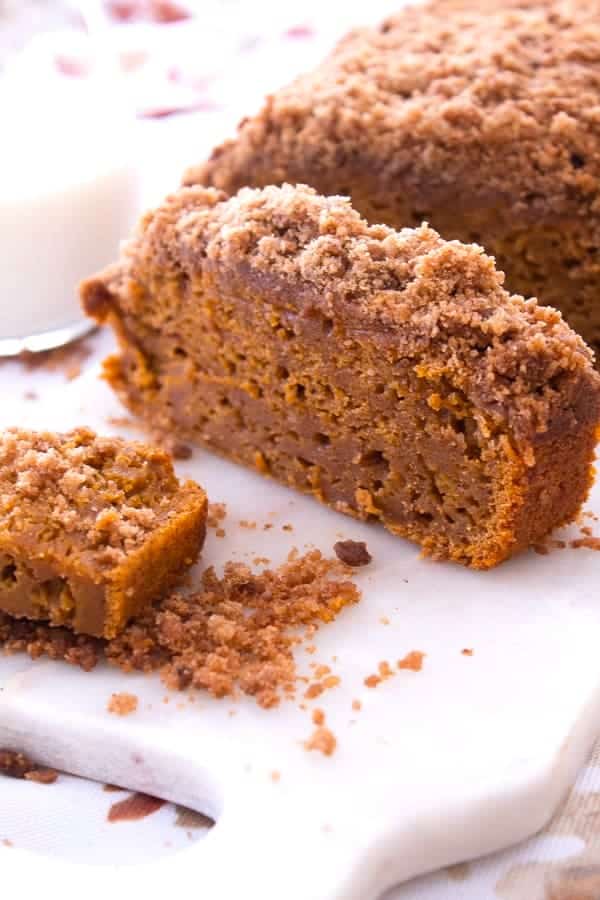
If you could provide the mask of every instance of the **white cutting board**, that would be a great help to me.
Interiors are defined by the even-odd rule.
[[[203,694],[191,705],[178,693],[164,704],[166,692],[157,677],[129,676],[104,666],[87,675],[65,664],[0,657],[0,745],[26,751],[40,762],[73,773],[151,793],[213,815],[219,821],[206,840],[149,864],[125,866],[79,866],[0,845],[2,883],[18,882],[25,899],[53,884],[64,900],[80,900],[83,877],[87,896],[162,898],[184,892],[217,900],[374,900],[386,887],[428,870],[498,849],[531,835],[547,821],[574,778],[600,728],[600,604],[597,597],[600,557],[591,550],[557,550],[545,557],[530,553],[485,574],[420,559],[416,548],[372,526],[361,525],[255,475],[200,451],[177,469],[202,481],[213,500],[228,503],[225,540],[209,533],[202,564],[267,555],[277,565],[292,546],[315,545],[328,554],[339,536],[367,541],[374,563],[357,575],[364,599],[318,633],[314,656],[299,652],[299,668],[308,674],[311,660],[330,665],[342,683],[300,710],[298,700],[264,712],[250,699],[216,701]],[[97,376],[96,365],[68,385],[61,375],[25,374],[18,366],[0,366],[0,426],[11,424],[61,429],[84,423],[106,432],[115,431],[105,420],[124,411]],[[363,682],[383,659],[393,664],[412,649],[426,652],[422,672],[401,671],[373,690]],[[302,747],[312,731],[310,708],[322,707],[339,746],[331,758]],[[131,691],[140,697],[139,711],[121,719],[105,711],[113,691]],[[94,339],[100,357],[112,341],[104,334]],[[240,518],[258,522],[256,531],[238,527]],[[24,390],[38,390],[38,402],[22,400]],[[587,507],[600,514],[599,489]],[[352,710],[352,699],[361,699],[362,710]],[[267,520],[276,524],[269,532],[261,529]]]

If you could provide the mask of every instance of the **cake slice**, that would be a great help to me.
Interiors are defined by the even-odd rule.
[[[106,361],[106,377],[131,409],[152,427],[205,445],[361,519],[381,521],[389,530],[419,543],[427,554],[486,569],[539,540],[552,528],[573,519],[589,490],[600,409],[600,378],[592,368],[592,353],[555,310],[507,293],[492,260],[477,246],[445,241],[428,226],[396,232],[386,226],[368,225],[344,198],[319,196],[312,188],[287,186],[243,190],[228,199],[213,188],[185,187],[145,217],[119,264],[81,286],[86,312],[116,329],[122,351]]]
[[[191,481],[179,485],[169,456],[159,449],[119,439],[98,437],[90,430],[81,428],[66,434],[37,433],[14,428],[0,433],[0,610],[16,617],[45,620],[89,635],[112,638],[125,626],[129,618],[174,585],[197,559],[204,540],[207,503],[203,490]]]

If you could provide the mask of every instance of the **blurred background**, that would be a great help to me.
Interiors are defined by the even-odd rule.
[[[63,81],[77,82],[84,92],[90,84],[102,82],[107,96],[124,109],[135,123],[130,140],[137,141],[136,150],[144,180],[143,201],[153,203],[176,183],[183,168],[208,154],[212,146],[234,131],[238,120],[259,108],[263,96],[317,63],[343,33],[354,25],[373,22],[403,5],[402,0],[372,0],[367,4],[354,0],[290,0],[286,2],[231,0],[19,0],[0,0],[0,73],[8,73],[16,64],[37,89],[41,102],[52,104],[53,93]]]

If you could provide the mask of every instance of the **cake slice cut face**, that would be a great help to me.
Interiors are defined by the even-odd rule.
[[[428,226],[398,231],[366,223],[345,198],[320,196],[305,186],[242,190],[231,199],[211,188],[185,187],[144,218],[118,264],[81,286],[86,312],[117,330],[121,352],[105,362],[106,377],[131,409],[152,428],[198,442],[360,519],[381,521],[390,531],[419,543],[426,554],[484,569],[541,540],[550,529],[574,518],[589,489],[600,408],[600,382],[587,347],[555,310],[507,293],[492,260],[477,246],[445,241]]]
[[[204,540],[207,504],[203,490],[192,481],[179,485],[169,456],[159,449],[119,439],[98,437],[88,429],[79,429],[63,435],[14,429],[0,433],[0,610],[15,617],[42,620],[94,636],[112,638],[125,626],[130,617],[171,588],[197,559]]]

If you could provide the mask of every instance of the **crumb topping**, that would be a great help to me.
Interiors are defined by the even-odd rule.
[[[546,430],[567,386],[586,379],[599,389],[600,377],[591,367],[592,353],[556,310],[505,292],[502,275],[480,246],[445,241],[428,225],[396,232],[384,225],[368,225],[344,197],[322,197],[308,186],[243,189],[229,200],[213,188],[184,187],[143,219],[136,237],[126,248],[118,277],[114,268],[82,289],[86,304],[101,291],[114,292],[121,304],[137,303],[127,284],[143,285],[153,278],[199,277],[217,267],[219,275],[242,270],[257,278],[275,276],[288,285],[287,302],[298,307],[308,303],[323,315],[343,324],[346,333],[360,340],[365,331],[382,342],[382,351],[411,364],[419,376],[445,375],[455,387],[466,392],[496,420],[509,421],[517,440],[529,439]]]
[[[337,745],[337,739],[331,730],[324,726],[318,726],[308,740],[304,744],[306,750],[311,751],[317,751],[326,756],[330,756],[335,752]]]
[[[91,430],[81,428],[63,435],[12,428],[0,433],[0,534],[10,534],[11,544],[21,544],[36,554],[40,546],[49,557],[53,548],[68,547],[77,554],[77,562],[93,562],[103,567],[111,567],[123,560],[126,554],[142,545],[149,533],[168,520],[174,512],[172,501],[179,488],[170,459],[163,451],[138,443],[96,436]]]

